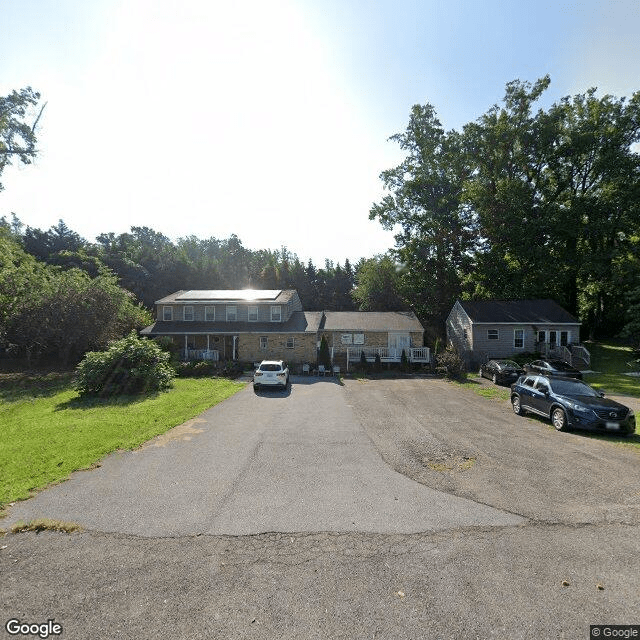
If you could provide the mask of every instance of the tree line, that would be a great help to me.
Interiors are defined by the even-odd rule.
[[[533,108],[551,82],[547,76],[532,84],[516,80],[507,84],[503,102],[458,130],[444,131],[432,105],[414,105],[406,130],[391,137],[405,153],[403,163],[380,174],[387,194],[371,207],[370,218],[395,231],[396,245],[388,253],[342,264],[327,259],[321,266],[303,262],[288,248],[249,250],[235,234],[225,239],[188,236],[174,241],[149,227],[133,227],[126,233],[104,232],[91,243],[61,222],[47,230],[24,226],[17,216],[0,219],[0,346],[14,344],[25,354],[56,353],[64,362],[150,321],[149,311],[155,300],[179,289],[296,288],[306,310],[414,310],[427,330],[427,343],[443,334],[444,322],[456,298],[480,299],[552,298],[579,317],[589,338],[628,333],[640,342],[637,315],[640,287],[640,91],[630,98],[597,97],[595,89],[561,100],[545,110]],[[41,113],[38,95],[29,88],[0,99],[0,171],[15,159],[28,164],[36,154],[36,126]]]

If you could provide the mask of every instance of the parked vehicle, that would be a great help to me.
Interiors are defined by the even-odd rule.
[[[286,388],[289,383],[289,370],[286,364],[282,361],[262,361],[254,373],[253,382],[254,391],[264,386],[279,387]]]
[[[511,360],[503,359],[493,359],[481,365],[479,372],[479,376],[491,379],[494,384],[508,384],[517,380],[524,372],[521,366],[517,363]]]
[[[560,376],[573,378],[581,380],[583,376],[581,372],[562,360],[536,360],[523,366],[526,373],[530,373],[551,376]]]
[[[518,381],[511,386],[511,400],[514,413],[520,415],[530,412],[550,419],[556,429],[560,431],[576,428],[631,435],[635,432],[636,422],[633,410],[619,403],[604,397],[604,393],[597,391],[582,381],[556,376],[545,376],[528,374],[520,377]]]

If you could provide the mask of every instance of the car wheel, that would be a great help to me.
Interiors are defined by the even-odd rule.
[[[254,391],[258,391],[259,389],[259,385],[255,384],[253,386]]]
[[[498,384],[497,374],[496,376],[495,372],[492,376],[492,381],[494,384]]]
[[[552,423],[556,430],[563,431],[567,429],[567,419],[565,411],[561,407],[557,407],[552,410],[551,417]]]
[[[522,409],[520,401],[520,397],[516,395],[515,394],[512,398],[512,406],[513,410],[516,415],[522,415],[524,414],[524,410]]]

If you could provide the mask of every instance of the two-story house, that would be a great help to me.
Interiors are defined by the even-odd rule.
[[[200,290],[178,291],[157,301],[155,305],[155,323],[141,331],[142,335],[151,337],[170,336],[179,348],[183,359],[236,360],[244,362],[258,362],[265,359],[282,359],[292,364],[315,363],[321,338],[325,336],[329,345],[333,361],[345,366],[360,358],[361,352],[371,362],[377,353],[385,362],[398,362],[404,349],[408,359],[417,362],[429,362],[429,350],[423,346],[423,327],[412,312],[340,312],[304,311],[296,290]]]

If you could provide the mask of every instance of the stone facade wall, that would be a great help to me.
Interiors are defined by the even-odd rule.
[[[245,362],[259,362],[263,360],[283,360],[290,364],[300,364],[307,363],[314,364],[316,360],[316,334],[298,334],[270,333],[265,335],[267,339],[267,349],[260,349],[260,334],[239,334],[238,350],[239,360]],[[293,337],[294,343],[293,348],[287,348],[287,339]]]

